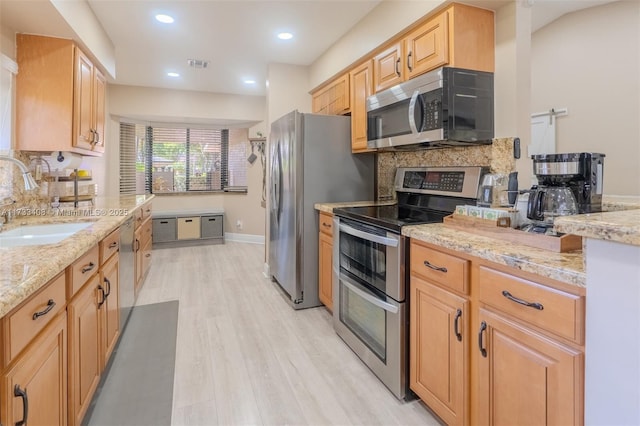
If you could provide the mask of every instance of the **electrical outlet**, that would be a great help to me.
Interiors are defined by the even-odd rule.
[[[236,223],[236,225],[237,229],[242,230],[243,224],[241,220],[239,218]]]

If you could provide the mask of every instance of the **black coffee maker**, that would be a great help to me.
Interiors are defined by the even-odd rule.
[[[532,155],[533,171],[538,180],[539,186],[569,186],[576,200],[579,214],[601,212],[602,208],[603,178],[603,163],[605,155],[598,153],[565,153],[561,154],[548,154]]]

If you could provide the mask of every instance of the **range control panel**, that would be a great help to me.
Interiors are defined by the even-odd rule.
[[[475,198],[477,195],[477,191],[481,176],[489,171],[483,167],[470,166],[468,167],[429,167],[407,168],[398,168],[395,181],[395,190],[401,192],[429,193],[434,194],[449,195],[470,198]]]

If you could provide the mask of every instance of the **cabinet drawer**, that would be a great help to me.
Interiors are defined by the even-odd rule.
[[[9,337],[5,342],[5,365],[9,363],[13,358],[19,354],[22,350],[59,312],[64,310],[66,301],[65,293],[66,285],[65,274],[61,273],[48,284],[38,293],[30,297],[27,302],[6,316],[3,320],[3,324],[5,335]]]
[[[168,242],[176,240],[176,218],[157,218],[152,220],[152,228],[153,238],[154,242]]]
[[[482,266],[479,267],[479,300],[484,303],[538,327],[580,344],[584,342],[584,316],[585,302],[584,297],[564,292],[530,281]],[[526,307],[525,302],[531,305]]]
[[[177,236],[178,240],[191,239],[200,239],[200,217],[185,217],[183,218],[177,218]]]
[[[100,263],[101,265],[105,263],[114,253],[118,252],[119,248],[120,230],[116,229],[99,243]]]
[[[201,217],[201,238],[219,238],[223,237],[223,215],[217,215],[215,216],[205,216]]]
[[[434,282],[463,294],[468,294],[469,268],[469,261],[422,245],[412,240],[410,254],[411,273],[417,274],[432,282]]]
[[[324,233],[332,237],[333,237],[333,215],[327,213],[321,212],[320,211],[319,218],[319,230]]]
[[[96,245],[86,252],[82,257],[77,260],[69,267],[71,279],[69,286],[70,290],[68,298],[70,299],[86,282],[90,278],[99,270],[99,252],[98,245]]]

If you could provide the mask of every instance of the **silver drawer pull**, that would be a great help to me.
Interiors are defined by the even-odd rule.
[[[424,263],[424,266],[431,268],[431,269],[445,273],[449,272],[448,271],[446,267],[440,267],[436,266],[425,260],[423,263]]]
[[[503,289],[502,294],[502,295],[508,299],[516,303],[539,310],[543,310],[544,308],[542,304],[541,303],[533,302],[528,302],[522,299],[517,298],[512,295],[507,291]]]

